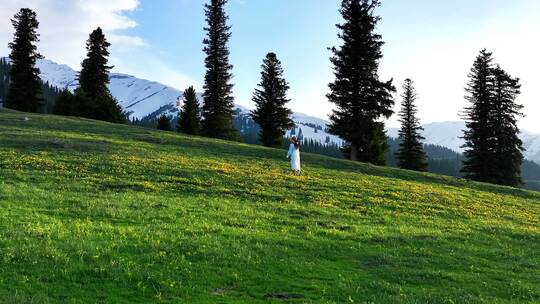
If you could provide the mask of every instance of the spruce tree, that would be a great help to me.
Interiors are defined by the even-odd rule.
[[[404,92],[402,96],[403,100],[400,113],[401,128],[399,132],[399,137],[400,143],[399,148],[396,154],[397,164],[399,168],[418,171],[427,171],[428,166],[426,153],[424,152],[422,140],[424,139],[421,134],[422,128],[418,118],[417,117],[417,109],[415,102],[417,98],[417,94],[411,79],[406,79],[403,86]]]
[[[331,61],[334,66],[335,81],[329,85],[331,91],[327,96],[330,102],[335,104],[336,108],[330,116],[329,132],[343,138],[346,142],[345,153],[348,159],[381,165],[385,163],[385,155],[388,148],[387,139],[381,119],[390,117],[393,113],[392,108],[394,104],[392,94],[395,90],[391,80],[387,82],[380,82],[378,75],[379,62],[382,57],[381,47],[384,43],[381,36],[375,33],[375,28],[380,18],[373,14],[375,9],[381,5],[379,0],[343,0],[340,11],[345,22],[336,26],[342,32],[337,36],[344,41],[340,48],[330,48],[333,53]]]
[[[37,32],[39,25],[36,13],[32,10],[28,8],[22,8],[14,17],[11,21],[15,29],[14,38],[13,42],[9,43],[11,51],[10,57],[11,61],[9,86],[6,106],[16,110],[30,112],[37,112],[41,107],[43,103],[41,85],[41,81],[39,77],[40,70],[35,67],[36,61],[42,57],[37,51],[36,43],[39,42],[39,35]]]
[[[207,36],[203,42],[206,56],[205,63],[206,71],[203,97],[204,99],[204,104],[202,108],[203,128],[203,134],[210,137],[231,140],[238,140],[239,136],[238,131],[234,128],[233,119],[234,99],[232,95],[231,72],[232,66],[229,62],[229,50],[227,44],[231,36],[230,28],[227,24],[228,17],[223,9],[228,0],[210,0],[210,4],[205,4],[205,13],[208,26],[203,29],[207,32]]]
[[[82,61],[82,68],[79,77],[80,88],[83,92],[78,95],[84,95],[87,97],[78,101],[78,103],[89,101],[91,104],[79,108],[83,111],[75,115],[101,120],[118,123],[126,123],[127,119],[116,99],[110,93],[108,88],[110,71],[112,67],[108,65],[108,59],[109,53],[108,48],[110,44],[107,40],[101,28],[98,28],[91,33],[86,44],[87,54],[87,58]]]
[[[168,131],[172,131],[172,127],[170,118],[167,115],[163,114],[159,117],[157,127],[158,130]]]
[[[177,123],[177,131],[183,133],[194,135],[199,134],[201,126],[200,115],[199,102],[197,98],[195,89],[191,86],[185,90],[183,98],[183,103],[182,108],[178,116]]]
[[[467,129],[464,130],[465,150],[464,154],[465,159],[462,170],[466,178],[478,181],[496,183],[495,153],[495,149],[496,140],[494,132],[496,126],[493,119],[494,99],[494,86],[493,63],[492,53],[484,49],[480,53],[477,57],[469,74],[469,81],[466,90],[467,94],[466,98],[470,105],[464,111]]]
[[[294,123],[290,117],[293,112],[285,105],[290,101],[287,97],[287,92],[289,88],[288,84],[283,77],[283,70],[279,61],[275,53],[269,53],[263,61],[261,76],[260,88],[256,89],[253,98],[257,108],[251,112],[251,116],[255,122],[257,122],[260,127],[259,137],[262,144],[269,147],[280,147],[283,142],[283,137],[287,130],[293,127]]]
[[[99,27],[91,33],[86,44],[87,54],[87,58],[82,61],[82,68],[79,77],[79,81],[80,87],[89,97],[94,98],[107,95],[109,92],[108,88],[110,71],[112,67],[107,65],[109,53],[108,48],[110,44],[106,39],[102,29]]]
[[[492,71],[494,78],[494,110],[493,121],[496,142],[495,149],[495,183],[508,186],[519,187],[523,182],[521,176],[521,168],[524,159],[523,154],[523,143],[518,135],[520,131],[517,125],[517,118],[523,115],[521,111],[524,107],[514,102],[520,93],[520,88],[519,79],[513,78],[497,65]]]

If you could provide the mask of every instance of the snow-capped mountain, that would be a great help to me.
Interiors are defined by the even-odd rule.
[[[424,130],[423,135],[425,138],[425,143],[430,144],[446,147],[453,150],[457,152],[463,152],[463,149],[460,147],[464,144],[464,140],[461,138],[463,135],[463,131],[461,131],[465,129],[465,123],[462,121],[456,121],[452,122],[440,122],[427,124],[423,125]],[[399,130],[398,128],[390,128],[386,130],[389,137],[397,138]]]
[[[461,137],[463,136],[463,131],[465,128],[465,122],[461,121],[454,121],[452,122],[437,122],[423,125],[424,129],[423,135],[425,138],[425,143],[437,145],[449,148],[462,154],[464,141]],[[527,159],[534,161],[540,164],[540,134],[536,134],[523,130],[520,136],[524,144],[526,151],[524,154]],[[391,128],[387,130],[388,136],[397,138],[399,129],[395,128]]]
[[[137,78],[128,74],[111,73],[110,80],[109,89],[111,93],[119,102],[125,111],[133,118],[141,119],[149,115],[172,114],[176,111],[180,105],[177,101],[183,94],[183,92],[175,88],[151,81]],[[43,81],[59,88],[67,88],[73,91],[79,86],[77,76],[78,72],[66,65],[58,64],[52,61],[45,59],[37,61],[37,66],[40,70],[40,76]],[[297,125],[294,132],[296,135],[302,134],[303,138],[313,139],[322,143],[333,144],[341,146],[343,141],[339,137],[326,133],[326,127],[327,123],[325,120],[300,113],[294,113],[293,119]],[[250,110],[242,106],[236,105],[237,115],[241,115],[246,119],[250,119],[248,115]],[[286,134],[291,136],[291,131]]]
[[[174,88],[159,83],[137,78],[133,76],[119,73],[111,73],[109,88],[112,94],[119,102],[125,111],[129,113],[130,118],[134,118],[141,119],[159,109],[168,105],[176,105],[177,98],[181,96],[182,92]],[[37,66],[41,71],[40,76],[43,81],[60,88],[67,88],[73,91],[79,86],[77,78],[78,72],[66,65],[61,65],[49,60],[44,59],[37,62]]]

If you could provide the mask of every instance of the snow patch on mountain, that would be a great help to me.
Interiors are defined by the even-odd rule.
[[[141,119],[146,116],[167,105],[176,105],[176,101],[183,93],[177,89],[155,82],[137,78],[130,75],[118,73],[111,73],[110,78],[109,90],[113,96],[117,99],[124,110],[133,118]],[[43,81],[59,88],[66,88],[73,91],[79,86],[78,79],[78,72],[66,65],[62,65],[46,59],[42,59],[37,62],[36,66],[40,69],[40,76]]]
[[[129,113],[131,118],[136,118],[140,119],[146,116],[160,108],[167,105],[180,106],[176,102],[183,94],[183,92],[171,87],[155,82],[139,79],[133,76],[115,73],[110,75],[110,83],[109,88],[112,94],[118,99],[125,111]]]
[[[40,77],[42,81],[47,82],[51,85],[60,88],[67,88],[73,91],[78,87],[78,73],[67,65],[59,64],[49,60],[42,59],[37,61],[36,67],[40,69]]]
[[[456,121],[454,122],[440,122],[427,124],[423,125],[425,131],[421,134],[425,137],[425,143],[442,146],[461,153],[464,151],[461,147],[464,143],[464,141],[461,137],[463,136],[463,131],[465,128],[465,123],[462,121]],[[397,138],[399,130],[398,128],[391,128],[386,130],[389,137]]]

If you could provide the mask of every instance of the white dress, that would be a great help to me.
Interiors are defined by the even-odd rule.
[[[291,169],[295,171],[301,171],[300,153],[300,149],[296,149],[294,145],[294,144],[291,143],[288,152],[287,157],[290,158],[291,165]]]

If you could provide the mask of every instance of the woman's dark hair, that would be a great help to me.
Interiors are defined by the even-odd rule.
[[[300,149],[301,145],[300,141],[298,139],[294,139],[293,142],[294,146],[296,149]]]

